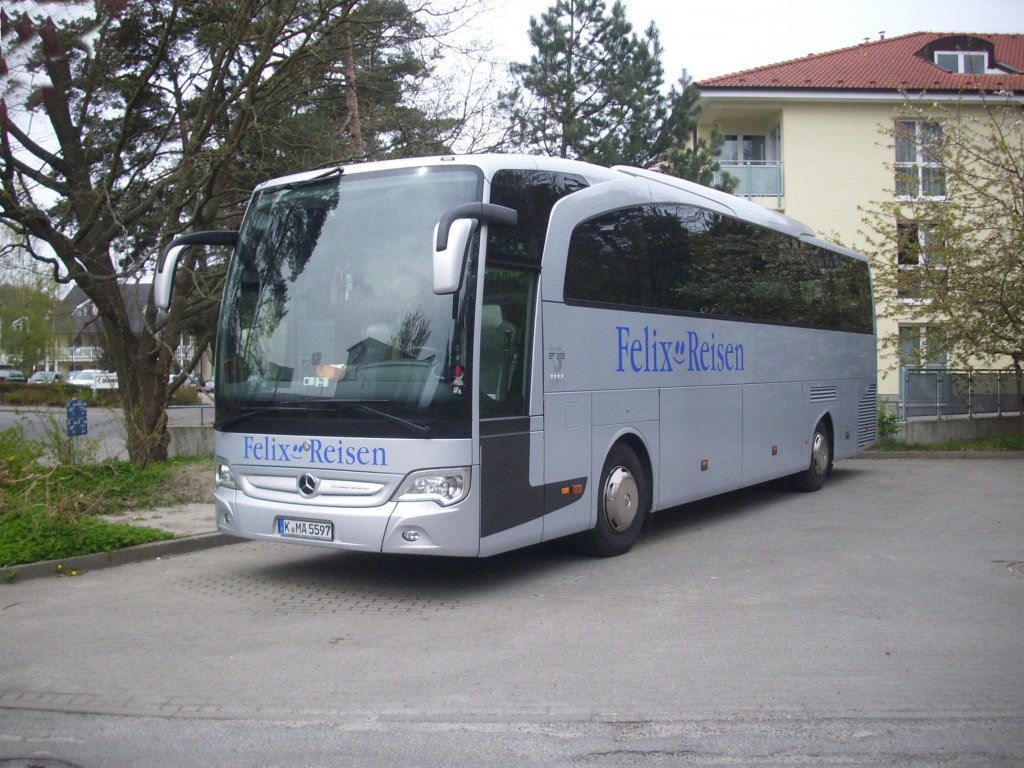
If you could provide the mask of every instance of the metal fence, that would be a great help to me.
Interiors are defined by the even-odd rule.
[[[176,405],[167,407],[169,426],[213,426],[215,407],[211,404],[201,404],[199,405]]]
[[[901,373],[900,402],[900,420],[917,417],[938,418],[967,415],[1019,413],[1021,405],[1016,374],[1011,370],[966,370],[935,368],[902,368]]]

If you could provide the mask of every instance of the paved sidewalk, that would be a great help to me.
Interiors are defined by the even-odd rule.
[[[177,537],[198,536],[217,532],[213,502],[209,501],[149,510],[129,510],[122,514],[103,516],[106,521],[146,526],[169,531]]]

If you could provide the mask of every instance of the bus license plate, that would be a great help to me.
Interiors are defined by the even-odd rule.
[[[282,518],[278,518],[278,533],[283,536],[295,537],[329,541],[333,540],[333,524],[329,522],[319,522]]]

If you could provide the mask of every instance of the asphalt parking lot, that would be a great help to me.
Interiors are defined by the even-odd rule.
[[[1024,460],[857,460],[841,463],[823,492],[799,495],[768,485],[665,512],[631,553],[613,560],[593,560],[557,543],[481,561],[367,556],[251,542],[87,573],[75,578],[45,578],[0,587],[0,766],[73,764],[84,766],[420,765],[425,766],[811,765],[1014,766],[1024,764]]]

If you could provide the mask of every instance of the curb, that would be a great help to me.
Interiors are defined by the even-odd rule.
[[[1024,459],[1024,451],[909,451],[866,451],[850,458],[854,460],[920,459],[956,459],[969,460],[992,459],[1014,459],[1019,460]]]
[[[147,543],[113,551],[12,566],[0,569],[0,583],[18,583],[27,580],[50,576],[57,577],[76,571],[80,574],[104,568],[159,559],[166,556],[186,554],[245,541],[240,538],[218,532],[186,536],[171,540]]]

